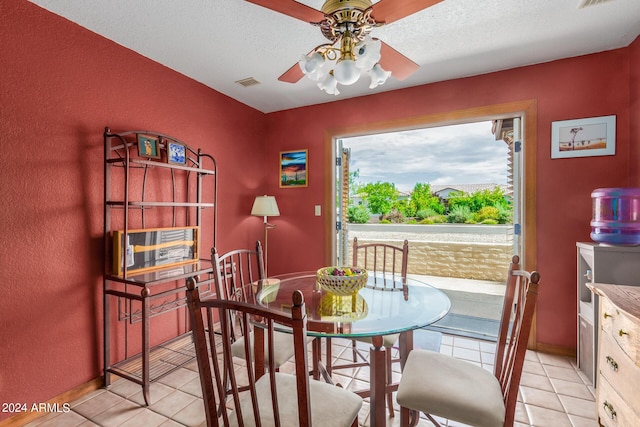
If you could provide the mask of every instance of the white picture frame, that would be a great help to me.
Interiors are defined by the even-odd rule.
[[[583,157],[615,155],[616,119],[616,115],[605,116],[552,122],[551,149],[551,159]]]

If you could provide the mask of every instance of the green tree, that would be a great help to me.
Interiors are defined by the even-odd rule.
[[[398,197],[399,192],[398,191],[393,183],[383,182],[377,181],[379,182],[365,184],[360,188],[358,193],[362,195],[367,204],[368,209],[375,214],[385,215],[390,213],[391,209]]]
[[[411,215],[408,216],[415,216],[418,211],[431,210],[439,214],[445,213],[445,208],[438,197],[433,195],[429,183],[416,183],[412,192],[409,203]]]
[[[391,211],[395,210],[401,213],[405,216],[406,216],[410,217],[415,215],[414,214],[411,207],[408,199],[403,199],[397,198],[393,203],[391,207]]]
[[[485,207],[507,208],[509,206],[509,202],[505,196],[503,190],[496,186],[493,190],[483,190],[470,194],[462,192],[453,192],[449,198],[449,207],[451,211],[458,206],[467,206],[473,214],[474,213]]]

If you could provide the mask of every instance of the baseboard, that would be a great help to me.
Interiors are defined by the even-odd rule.
[[[570,357],[576,358],[577,356],[576,348],[570,347],[566,347],[552,344],[548,344],[539,342],[537,342],[535,350],[542,353],[552,354],[561,356]]]
[[[51,406],[59,408],[63,408],[63,405],[74,401],[93,391],[97,390],[103,387],[104,383],[104,377],[100,377],[76,387],[73,389],[55,397],[45,403]],[[27,411],[4,420],[0,420],[0,427],[20,427],[39,418],[48,414],[49,412],[30,411],[27,406]]]

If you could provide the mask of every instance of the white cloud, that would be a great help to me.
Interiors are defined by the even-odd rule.
[[[507,184],[507,162],[508,150],[504,141],[496,141],[491,131],[491,121],[467,124],[348,138],[343,139],[343,146],[351,148],[350,171],[359,170],[358,183],[380,182],[392,182],[400,191],[411,191],[417,182],[433,184],[481,184],[488,183]]]

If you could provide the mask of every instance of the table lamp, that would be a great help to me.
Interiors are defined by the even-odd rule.
[[[263,196],[257,196],[254,201],[251,213],[254,216],[263,216],[264,220],[264,260],[265,276],[267,276],[267,261],[268,245],[267,241],[268,229],[276,226],[267,222],[267,217],[272,216],[280,216],[280,214],[277,203],[274,196],[269,196],[265,195]]]

